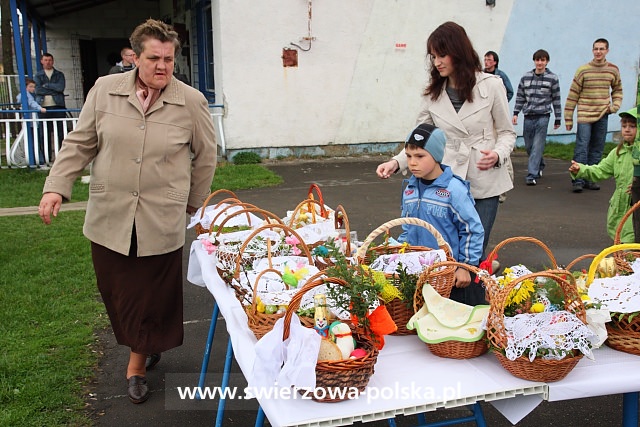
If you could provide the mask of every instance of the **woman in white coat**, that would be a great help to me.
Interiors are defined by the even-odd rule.
[[[423,100],[417,123],[429,123],[441,128],[448,138],[442,163],[451,167],[454,173],[469,182],[472,196],[485,231],[483,250],[485,254],[499,204],[499,196],[514,187],[504,162],[507,162],[515,144],[516,134],[512,125],[505,88],[500,78],[494,75],[483,73],[480,59],[463,27],[453,22],[446,22],[433,31],[427,41],[427,56],[430,61],[430,80],[423,93]],[[408,170],[407,159],[404,150],[390,160],[379,165],[376,171],[379,177],[388,178],[392,173]],[[464,299],[467,304],[483,302],[479,290],[466,289],[465,294],[472,293],[477,297],[469,295]]]

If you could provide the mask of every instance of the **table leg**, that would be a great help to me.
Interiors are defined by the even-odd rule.
[[[255,427],[261,427],[264,425],[265,415],[263,410],[262,409],[260,405],[256,416]]]
[[[204,352],[202,364],[201,371],[198,384],[198,389],[201,390],[203,389],[210,359],[211,350],[217,322],[217,320],[219,313],[219,308],[216,301],[214,304],[210,326]],[[196,399],[200,400],[201,398],[200,391],[196,395]]]
[[[639,424],[638,414],[639,408],[639,400],[640,392],[631,392],[623,394],[623,427],[637,427]]]
[[[221,427],[223,422],[224,413],[226,400],[223,396],[225,395],[225,391],[228,386],[231,367],[232,362],[233,358],[233,350],[231,338],[229,336],[228,342],[224,368],[222,380],[220,389],[221,391],[216,418],[215,427]]]

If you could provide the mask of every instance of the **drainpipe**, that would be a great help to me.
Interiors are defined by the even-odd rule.
[[[221,156],[226,158],[226,143],[223,125],[224,109],[224,105],[218,104],[210,104],[209,106],[210,110],[218,110],[216,111],[212,111],[211,113],[215,120],[215,127],[217,130],[219,137],[219,141],[221,149]]]

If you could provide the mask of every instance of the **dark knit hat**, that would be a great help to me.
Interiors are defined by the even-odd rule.
[[[423,123],[417,126],[409,135],[404,144],[411,144],[424,149],[429,152],[436,162],[441,163],[443,158],[446,141],[445,133],[440,129],[432,125]]]

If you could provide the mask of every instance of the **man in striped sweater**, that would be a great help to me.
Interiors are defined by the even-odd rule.
[[[536,180],[540,178],[545,165],[543,157],[546,142],[549,119],[552,108],[555,116],[554,129],[559,129],[561,122],[561,100],[559,80],[558,76],[546,68],[550,58],[547,50],[539,49],[533,55],[535,68],[527,73],[521,78],[517,91],[512,123],[517,126],[518,115],[522,111],[524,118],[523,134],[526,151],[529,156],[528,167],[528,173],[525,179],[527,185],[536,185]]]
[[[565,104],[564,115],[567,132],[573,128],[573,112],[577,105],[577,119],[578,125],[573,160],[579,163],[590,165],[599,163],[602,157],[607,132],[608,118],[609,114],[616,113],[620,108],[623,96],[622,84],[618,67],[606,61],[606,56],[609,51],[609,44],[606,39],[600,38],[593,43],[593,61],[578,68],[573,79]],[[583,188],[594,190],[600,190],[599,186],[592,182],[577,179],[572,181],[573,192],[582,192]]]

